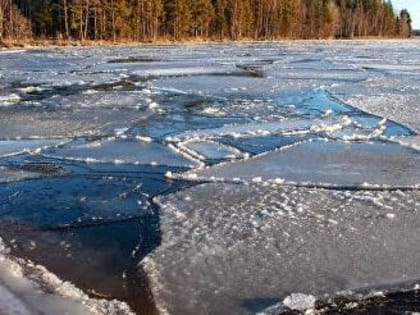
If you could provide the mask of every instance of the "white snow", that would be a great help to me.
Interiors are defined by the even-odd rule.
[[[8,95],[4,96],[0,95],[0,106],[8,106],[13,105],[20,101],[21,99],[19,96],[19,95],[13,93],[13,94]]]
[[[316,298],[313,296],[300,293],[292,293],[292,294],[288,296],[283,300],[283,304],[293,310],[304,311],[308,309],[313,308],[315,305]]]
[[[414,136],[410,137],[393,137],[389,140],[394,141],[402,145],[407,146],[420,151],[420,136]]]

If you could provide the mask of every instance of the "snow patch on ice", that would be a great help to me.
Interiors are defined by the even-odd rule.
[[[4,96],[0,95],[0,107],[3,106],[9,106],[13,105],[17,103],[21,100],[21,97],[18,95],[13,93],[13,94],[8,95]]]
[[[390,140],[393,141],[394,141],[402,145],[407,146],[413,149],[420,151],[420,136],[414,136],[410,137],[391,137]]]
[[[312,295],[308,295],[300,293],[292,293],[292,294],[286,297],[283,301],[283,305],[284,305],[293,310],[302,311],[312,308],[315,306],[316,298]]]

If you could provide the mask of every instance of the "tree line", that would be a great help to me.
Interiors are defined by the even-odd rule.
[[[349,38],[364,36],[409,37],[412,31],[410,14],[406,9],[396,14],[390,0],[0,0],[0,40],[13,39],[36,38],[72,40],[141,41],[153,41],[161,39],[181,40],[191,38],[219,40],[227,39],[236,40],[241,39],[270,40],[287,38],[294,39]]]

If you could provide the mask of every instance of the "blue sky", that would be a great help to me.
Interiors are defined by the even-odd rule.
[[[420,0],[392,0],[393,6],[397,9],[399,10],[404,8],[408,9],[410,13],[413,20],[413,28],[416,29],[420,29]]]

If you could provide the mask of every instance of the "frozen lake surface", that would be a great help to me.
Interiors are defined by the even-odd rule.
[[[142,314],[268,314],[309,302],[342,292],[374,290],[381,288],[402,292],[403,283],[416,283],[420,278],[419,258],[420,190],[420,41],[341,41],[333,42],[306,42],[215,44],[179,46],[60,48],[0,52],[0,238],[0,291],[11,306],[23,311],[110,314]]]

